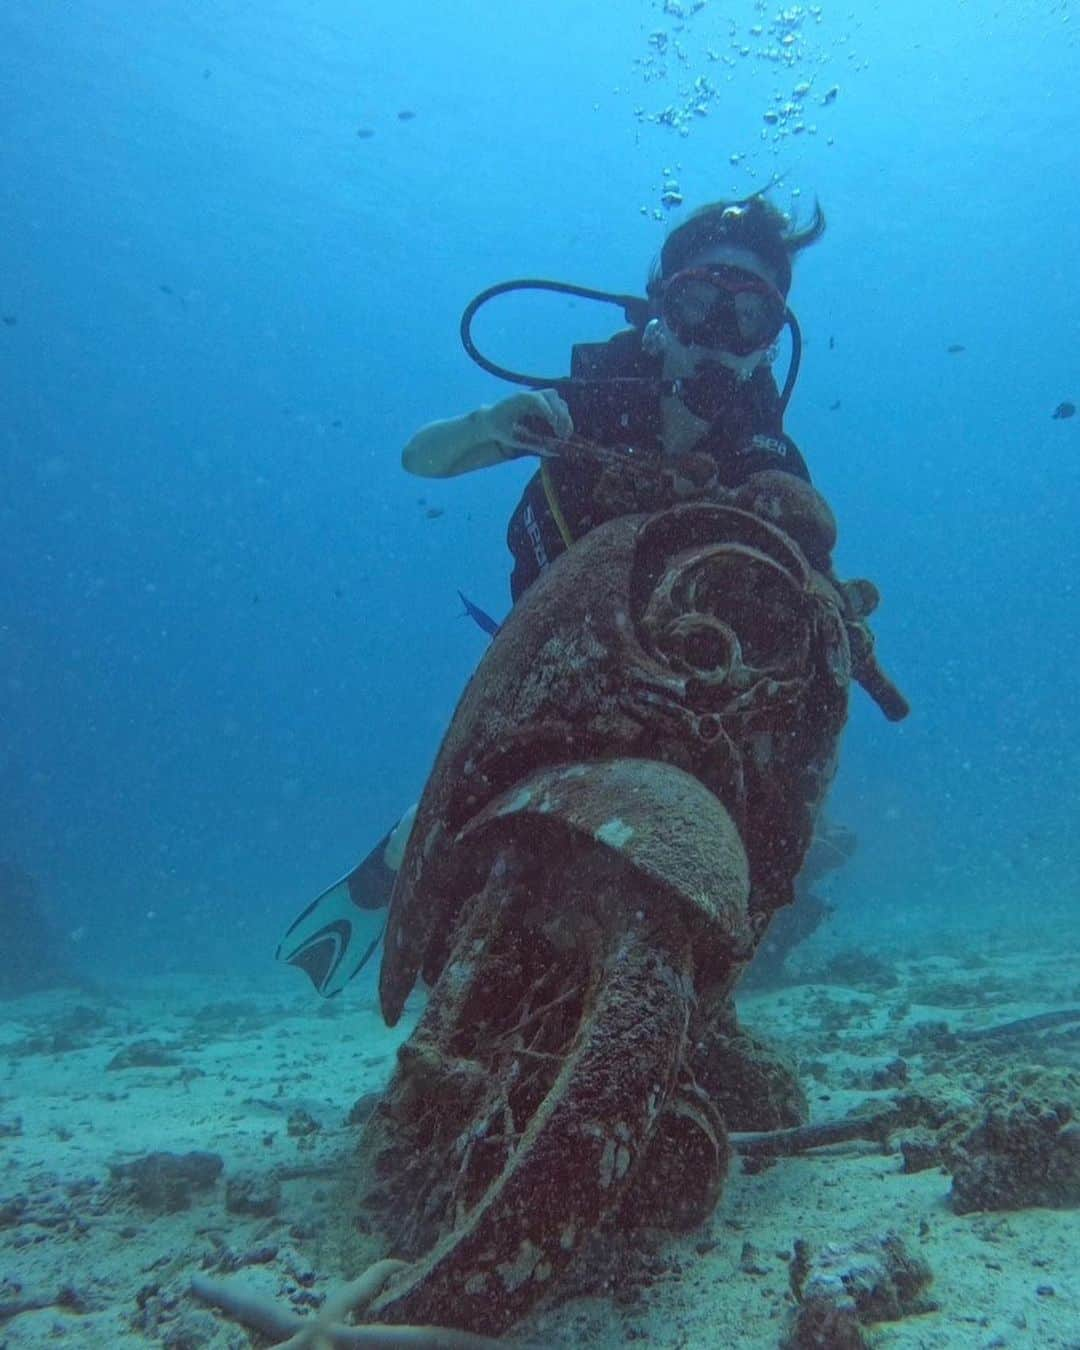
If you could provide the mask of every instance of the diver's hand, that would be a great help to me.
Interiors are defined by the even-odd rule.
[[[427,478],[446,478],[488,467],[542,449],[545,440],[571,436],[573,424],[566,402],[552,389],[514,394],[494,405],[482,407],[462,417],[432,423],[420,429],[402,451],[402,465],[408,472]]]
[[[568,405],[553,388],[514,394],[494,405],[479,410],[488,436],[500,449],[505,459],[533,452],[547,439],[565,439],[573,433],[574,428]]]

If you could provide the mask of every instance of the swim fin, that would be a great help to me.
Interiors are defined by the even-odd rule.
[[[354,869],[314,899],[290,926],[276,950],[276,958],[304,970],[322,997],[334,997],[365,966],[377,949],[386,925],[374,913],[389,906],[397,871],[417,809],[414,805]]]

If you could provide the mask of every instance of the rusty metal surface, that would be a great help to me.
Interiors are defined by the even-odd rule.
[[[843,594],[774,520],[736,506],[693,503],[600,525],[558,560],[515,607],[463,695],[421,801],[392,904],[380,982],[383,1013],[393,1023],[420,973],[432,987],[427,1009],[400,1055],[397,1073],[362,1137],[367,1206],[377,1214],[394,1252],[414,1262],[379,1298],[372,1313],[385,1321],[446,1323],[497,1334],[523,1314],[574,1259],[585,1233],[604,1223],[690,1225],[707,1216],[721,1191],[729,1153],[720,1102],[747,1104],[720,1080],[741,1062],[730,993],[774,909],[788,900],[835,766],[852,670]],[[756,507],[786,515],[809,548],[831,540],[830,521],[804,493],[784,505],[785,485],[760,484]],[[746,1076],[773,1092],[779,1069]]]

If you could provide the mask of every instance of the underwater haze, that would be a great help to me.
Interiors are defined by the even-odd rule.
[[[531,464],[433,485],[402,474],[399,451],[416,427],[510,392],[468,362],[455,337],[460,309],[483,285],[529,274],[636,293],[676,212],[783,177],[774,197],[786,209],[826,208],[826,239],[797,263],[792,299],[807,341],[787,424],[840,521],[839,569],[879,584],[878,649],[915,711],[896,728],[856,696],[831,812],[859,833],[858,859],[834,884],[858,924],[906,927],[923,921],[1061,923],[1080,907],[1076,661],[1080,423],[1050,416],[1080,390],[1074,261],[1080,252],[1075,162],[1077,17],[1065,3],[813,6],[798,29],[799,65],[761,58],[773,9],[746,3],[685,7],[684,62],[667,52],[665,78],[650,34],[679,24],[658,5],[298,4],[52,6],[10,0],[0,17],[4,158],[2,533],[0,851],[34,875],[89,968],[232,966],[269,960],[283,917],[349,867],[417,795],[456,700],[487,640],[460,612],[457,587],[498,618],[509,606],[504,528]],[[615,310],[538,298],[483,331],[517,369],[565,371],[569,344],[614,330]],[[773,135],[762,114],[808,79],[803,133]],[[715,83],[706,114],[663,125],[687,74]],[[659,206],[673,176],[687,206]]]
[[[458,478],[426,481],[403,472],[400,452],[418,428],[515,392],[470,361],[457,336],[462,308],[485,286],[529,276],[640,295],[665,234],[698,206],[763,190],[799,224],[822,204],[825,237],[795,260],[790,303],[804,335],[801,370],[784,423],[839,522],[836,571],[879,587],[875,651],[913,710],[892,724],[856,685],[826,816],[858,843],[818,887],[828,914],[798,957],[817,978],[837,952],[878,962],[959,960],[965,952],[1057,953],[1060,969],[1029,955],[1022,997],[989,1020],[1077,1006],[1080,945],[1080,261],[1080,4],[1075,0],[848,0],[789,6],[764,0],[559,0],[505,5],[489,0],[140,0],[4,0],[0,10],[0,870],[7,952],[20,989],[74,980],[47,1013],[140,981],[142,1031],[163,1035],[172,998],[246,996],[308,1012],[297,1037],[344,1041],[349,1014],[371,1013],[378,961],[335,1004],[321,1004],[301,973],[275,961],[276,944],[299,911],[358,862],[419,796],[462,692],[490,643],[458,594],[500,621],[511,611],[506,523],[537,463],[530,457]],[[619,309],[555,294],[494,301],[475,324],[482,351],[515,370],[565,375],[574,342],[602,340],[622,326]],[[959,1318],[930,1345],[1080,1345],[1066,1274],[1079,1237],[1072,1216],[1045,1246],[1058,1276],[1024,1274],[1026,1332],[1003,1303],[978,1327],[982,1285],[940,1295]],[[765,1255],[793,1238],[778,1171],[756,1178],[734,1212]],[[721,1341],[639,1319],[655,1345],[768,1346],[779,1333],[747,1295]],[[166,1317],[131,1331],[69,1331],[69,1344],[211,1344],[208,1330],[170,1343]],[[174,1106],[134,1102],[129,1147],[180,1147],[167,1128]],[[97,1068],[55,1061],[49,1101],[98,1090]],[[361,1083],[315,1066],[298,1102],[339,1091],[342,1115]],[[975,1237],[929,1257],[936,1270],[984,1270]],[[49,1325],[50,1312],[12,1321],[10,1345],[44,1345]],[[782,1040],[803,1006],[798,992],[760,1017]],[[0,1120],[49,1122],[4,1087]],[[829,1046],[792,1032],[802,1063],[828,1065]],[[595,1323],[595,1344],[625,1344],[630,1324]],[[569,1322],[538,1343],[575,1344]],[[252,1125],[253,1157],[277,1125]],[[39,1014],[17,1015],[21,1047]],[[29,896],[43,922],[22,925]]]

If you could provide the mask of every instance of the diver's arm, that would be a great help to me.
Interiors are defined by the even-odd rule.
[[[446,478],[482,469],[536,450],[537,436],[567,437],[573,432],[573,425],[567,405],[553,389],[516,394],[494,405],[484,406],[462,417],[434,422],[420,429],[407,444],[402,454],[402,466],[410,473],[429,478]]]
[[[506,452],[492,433],[488,420],[492,408],[482,407],[464,416],[432,422],[419,430],[411,439],[402,452],[402,465],[409,473],[428,478],[443,478],[455,476],[503,462],[515,452]]]

